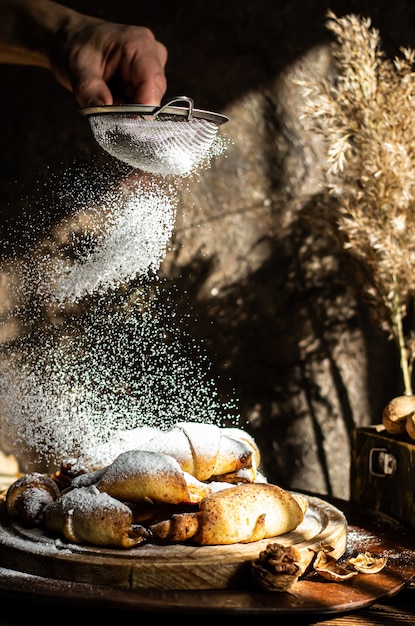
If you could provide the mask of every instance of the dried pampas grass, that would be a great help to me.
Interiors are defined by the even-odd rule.
[[[371,20],[352,15],[339,18],[329,11],[327,27],[335,36],[333,47],[333,73],[317,82],[301,82],[305,97],[305,114],[327,143],[327,161],[326,184],[331,197],[336,200],[334,207],[336,223],[344,238],[344,245],[364,268],[365,288],[377,313],[377,318],[396,340],[400,353],[404,390],[407,395],[412,394],[412,369],[414,349],[403,330],[403,320],[407,313],[407,307],[414,294],[415,262],[415,96],[414,50],[401,48],[401,57],[391,60],[382,52],[379,32],[371,26]]]

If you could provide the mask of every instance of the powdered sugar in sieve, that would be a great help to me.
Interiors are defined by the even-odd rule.
[[[193,99],[184,96],[170,101],[162,107],[156,107],[140,105],[116,105],[101,107],[92,107],[81,109],[81,113],[87,116],[96,140],[104,150],[121,161],[131,166],[152,174],[187,176],[207,158],[216,138],[219,125],[227,121],[228,117],[215,113],[193,109]],[[187,106],[171,106],[177,102],[185,102]]]

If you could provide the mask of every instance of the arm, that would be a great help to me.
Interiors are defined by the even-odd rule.
[[[81,106],[102,105],[121,103],[159,104],[166,88],[164,69],[167,58],[167,51],[163,44],[157,42],[152,32],[145,27],[113,23],[85,15],[49,0],[0,0],[0,63],[23,64],[48,68],[60,83],[72,92]]]

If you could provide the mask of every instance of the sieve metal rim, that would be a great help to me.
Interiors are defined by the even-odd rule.
[[[161,115],[175,116],[189,120],[193,118],[202,119],[212,122],[218,125],[225,123],[230,120],[227,116],[214,112],[194,108],[192,99],[187,96],[180,96],[168,101],[167,103],[161,106],[144,105],[136,104],[109,105],[82,107],[78,111],[86,117],[109,114],[116,115],[125,115],[140,116],[144,119],[147,117],[157,118]],[[176,106],[173,104],[181,101],[186,102],[188,106]]]

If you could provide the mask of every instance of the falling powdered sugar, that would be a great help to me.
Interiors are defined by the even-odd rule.
[[[101,210],[109,206],[109,212],[102,232],[96,239],[93,249],[75,259],[74,263],[68,267],[67,258],[43,264],[39,281],[39,290],[61,302],[79,300],[86,295],[101,293],[118,287],[121,282],[127,282],[139,276],[157,272],[161,261],[165,255],[174,225],[176,209],[173,189],[168,197],[163,190],[138,183],[132,187],[127,195],[111,193],[103,199]]]
[[[177,421],[220,423],[235,421],[237,403],[220,398],[203,346],[186,333],[186,321],[175,309],[175,296],[165,291],[157,272],[168,247],[175,220],[177,200],[175,187],[163,181],[128,176],[117,189],[113,188],[98,200],[85,186],[76,197],[72,186],[60,195],[66,202],[73,199],[75,207],[62,226],[51,231],[49,239],[26,256],[10,274],[20,275],[20,287],[16,284],[14,290],[19,302],[11,314],[24,331],[21,337],[1,346],[0,371],[0,443],[3,451],[14,453],[22,471],[54,469],[65,459],[76,456],[89,457],[98,446],[107,445],[119,431],[145,426],[169,429]],[[28,318],[31,323],[24,325],[19,322]]]
[[[94,457],[94,450],[113,439],[118,431],[148,425],[164,429],[179,421],[219,423],[230,420],[235,408],[233,400],[226,402],[219,397],[216,383],[211,375],[211,366],[200,345],[187,335],[184,322],[164,299],[162,285],[148,286],[136,294],[135,302],[125,307],[109,309],[107,298],[94,306],[90,312],[65,324],[63,328],[48,328],[23,340],[3,357],[0,363],[0,413],[5,417],[0,423],[0,439],[3,450],[15,453],[23,470],[43,470],[45,466],[55,468],[62,459],[75,456]]]

